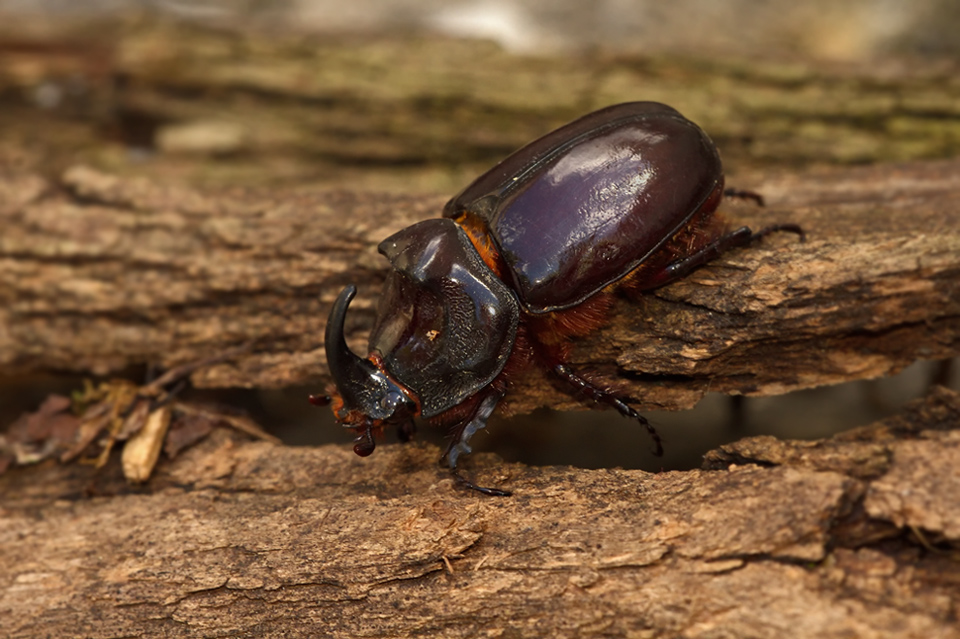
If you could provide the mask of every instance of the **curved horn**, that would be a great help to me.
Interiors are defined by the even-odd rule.
[[[348,410],[359,410],[369,417],[376,419],[384,419],[393,414],[396,402],[384,402],[380,399],[397,389],[373,363],[356,355],[347,345],[344,338],[344,330],[345,316],[350,302],[356,294],[356,286],[350,285],[342,290],[331,310],[325,333],[325,347],[328,365],[338,390]]]

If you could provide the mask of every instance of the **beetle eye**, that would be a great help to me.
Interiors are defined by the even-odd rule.
[[[395,417],[414,415],[417,409],[417,406],[414,400],[403,393],[395,391],[388,393],[381,397],[378,403],[380,408],[385,412]]]

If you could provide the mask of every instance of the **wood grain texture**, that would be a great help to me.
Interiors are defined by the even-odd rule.
[[[354,281],[361,290],[348,318],[348,342],[362,353],[387,262],[375,252],[378,241],[415,221],[439,214],[444,197],[301,189],[204,191],[115,176],[77,166],[56,182],[13,170],[0,173],[0,214],[5,231],[0,240],[0,362],[7,375],[37,370],[104,374],[147,362],[170,367],[253,340],[252,354],[193,376],[200,386],[276,387],[307,383],[324,384],[327,374],[321,340],[329,306],[343,285]],[[639,299],[617,303],[609,327],[577,343],[573,365],[619,383],[645,407],[690,407],[706,390],[761,395],[889,374],[916,360],[952,357],[960,351],[960,161],[942,161],[754,176],[743,181],[769,197],[767,209],[735,201],[723,206],[731,225],[797,222],[808,231],[806,243],[784,233],[729,255],[682,281]],[[577,405],[535,373],[519,382],[509,409],[521,412],[545,404],[567,407]]]
[[[88,467],[49,465],[0,475],[0,611],[6,637],[83,635],[92,638],[121,636],[542,637],[913,637],[925,639],[960,636],[955,611],[960,575],[956,469],[960,463],[960,396],[941,389],[892,419],[821,442],[790,442],[760,436],[732,444],[708,456],[709,470],[652,474],[639,471],[530,468],[478,455],[472,469],[487,482],[507,483],[517,494],[506,500],[463,492],[432,465],[440,451],[425,445],[384,445],[371,458],[360,459],[346,447],[294,448],[244,441],[224,430],[164,465],[144,488],[127,488],[115,465],[97,477]]]

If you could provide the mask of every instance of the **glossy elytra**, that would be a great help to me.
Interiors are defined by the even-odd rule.
[[[526,145],[474,181],[445,205],[442,218],[422,221],[385,239],[378,248],[392,266],[383,290],[366,358],[349,350],[343,336],[345,314],[356,289],[348,285],[333,304],[324,339],[328,362],[335,384],[330,397],[313,396],[315,403],[331,402],[337,421],[359,433],[354,448],[359,455],[370,455],[385,425],[397,425],[402,441],[412,436],[416,416],[449,427],[451,438],[443,456],[459,483],[489,495],[509,495],[507,490],[477,486],[458,472],[459,456],[470,452],[469,440],[487,421],[517,375],[533,364],[551,372],[581,396],[609,405],[646,427],[662,455],[661,441],[653,427],[615,392],[580,376],[568,366],[571,339],[600,328],[617,289],[643,293],[677,280],[729,250],[746,245],[779,229],[803,235],[796,224],[773,225],[754,233],[745,226],[729,232],[715,212],[724,195],[757,198],[753,193],[724,189],[722,166],[715,145],[700,128],[667,105],[634,101],[593,112]]]

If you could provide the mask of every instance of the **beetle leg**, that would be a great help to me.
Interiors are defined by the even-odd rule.
[[[487,421],[504,395],[503,391],[491,389],[488,393],[476,406],[470,415],[459,422],[452,430],[450,441],[441,458],[441,462],[446,460],[452,475],[459,484],[467,488],[492,496],[511,496],[511,491],[494,488],[479,486],[460,474],[457,464],[458,459],[461,454],[468,454],[473,451],[469,444],[469,439],[479,430],[486,426]]]
[[[412,440],[416,431],[416,425],[414,419],[410,419],[404,422],[399,426],[397,431],[399,440],[403,443],[406,443]]]
[[[653,440],[655,445],[654,454],[659,457],[663,455],[663,447],[661,437],[652,424],[614,393],[599,388],[575,373],[565,363],[560,363],[553,366],[553,372],[576,389],[580,393],[585,395],[595,402],[603,402],[615,408],[622,416],[636,420],[645,427]]]
[[[765,206],[765,201],[762,195],[753,191],[729,187],[724,189],[724,196],[741,199],[749,199],[754,201],[759,206]]]
[[[806,235],[801,226],[797,224],[789,223],[782,224],[778,224],[770,225],[751,235],[750,242],[758,240],[765,236],[775,232],[790,232],[799,236],[801,242],[806,241]]]
[[[479,486],[463,476],[457,468],[452,468],[451,473],[457,483],[466,488],[477,491],[485,495],[491,496],[506,497],[512,496],[512,492],[508,490],[503,489]]]
[[[778,224],[766,227],[755,233],[748,227],[741,227],[718,238],[698,251],[667,265],[658,273],[653,273],[644,278],[644,290],[649,291],[663,286],[685,277],[698,268],[716,259],[721,255],[735,248],[743,247],[768,235],[775,232],[790,232],[799,235],[802,241],[806,238],[801,226],[794,224]]]

